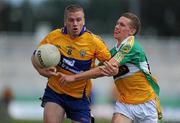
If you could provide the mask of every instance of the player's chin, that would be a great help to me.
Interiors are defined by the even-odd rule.
[[[120,33],[116,33],[118,34],[114,34],[114,38],[117,39],[121,38],[120,37]]]
[[[80,33],[79,29],[74,29],[72,30],[73,34],[79,34]]]
[[[115,37],[113,38],[118,39],[118,36],[116,35],[113,36]]]
[[[76,32],[77,33],[73,33],[73,37],[78,37],[80,33]]]

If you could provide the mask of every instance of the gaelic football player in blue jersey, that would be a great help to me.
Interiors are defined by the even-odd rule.
[[[62,123],[66,113],[67,118],[71,118],[72,123],[91,123],[90,102],[89,98],[92,84],[89,79],[77,81],[73,83],[71,83],[66,86],[60,86],[59,81],[60,77],[58,73],[59,72],[70,75],[77,74],[81,72],[89,70],[93,67],[95,67],[95,60],[97,59],[102,62],[109,60],[111,57],[110,53],[107,48],[102,39],[98,36],[87,30],[85,26],[84,12],[82,7],[78,5],[70,5],[65,8],[64,17],[64,27],[52,31],[42,40],[38,46],[49,43],[54,45],[58,47],[61,54],[61,58],[60,62],[56,67],[46,68],[41,68],[35,63],[34,59],[34,55],[32,55],[32,63],[34,67],[38,72],[41,75],[48,78],[47,86],[45,90],[44,94],[42,98],[42,105],[44,108],[44,123]]]

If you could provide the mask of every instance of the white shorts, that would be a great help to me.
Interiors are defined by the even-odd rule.
[[[158,117],[156,107],[155,101],[154,100],[150,100],[152,101],[149,101],[143,104],[139,104],[135,105],[131,104],[125,104],[117,101],[114,107],[114,113],[118,113],[122,114],[127,117],[133,120],[133,123],[157,123],[158,121]]]

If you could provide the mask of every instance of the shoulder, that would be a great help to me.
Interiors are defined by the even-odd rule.
[[[133,48],[135,41],[135,37],[133,36],[129,36],[129,37],[124,40],[126,41],[122,44],[121,51],[125,53],[131,52],[129,51]]]
[[[101,37],[101,36],[95,34],[88,30],[86,33],[87,33],[87,34],[91,39],[92,40],[96,42],[99,42],[104,43],[104,41]]]
[[[97,40],[104,42],[104,41],[99,35],[95,35],[94,33],[94,38]]]
[[[59,34],[61,33],[61,29],[56,29],[52,31],[48,34],[50,35],[54,35]]]
[[[46,38],[51,39],[56,39],[58,37],[63,36],[62,29],[56,29],[52,31],[48,34]]]
[[[133,46],[135,41],[135,37],[133,36],[128,36],[130,37],[126,37],[128,38],[124,40],[126,40],[124,44],[123,43],[124,46],[128,45]]]

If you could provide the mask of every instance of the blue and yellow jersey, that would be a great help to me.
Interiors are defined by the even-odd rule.
[[[95,61],[96,57],[99,61],[105,61],[110,59],[111,57],[110,53],[107,48],[102,39],[90,32],[86,31],[78,37],[74,39],[73,39],[62,29],[56,29],[48,34],[45,38],[45,39],[41,41],[40,45],[48,43],[52,44],[58,47],[60,51],[61,55],[61,59],[60,62],[57,67],[57,71],[59,71],[65,74],[69,75],[78,73],[91,69],[91,68],[95,67]],[[48,78],[48,86],[56,92],[60,94],[66,94],[76,98],[81,98],[83,94],[84,90],[85,90],[87,95],[91,94],[90,93],[91,87],[92,86],[90,80],[85,80],[73,82],[68,84],[68,85],[61,87],[59,81],[59,77],[51,76],[53,77]]]

